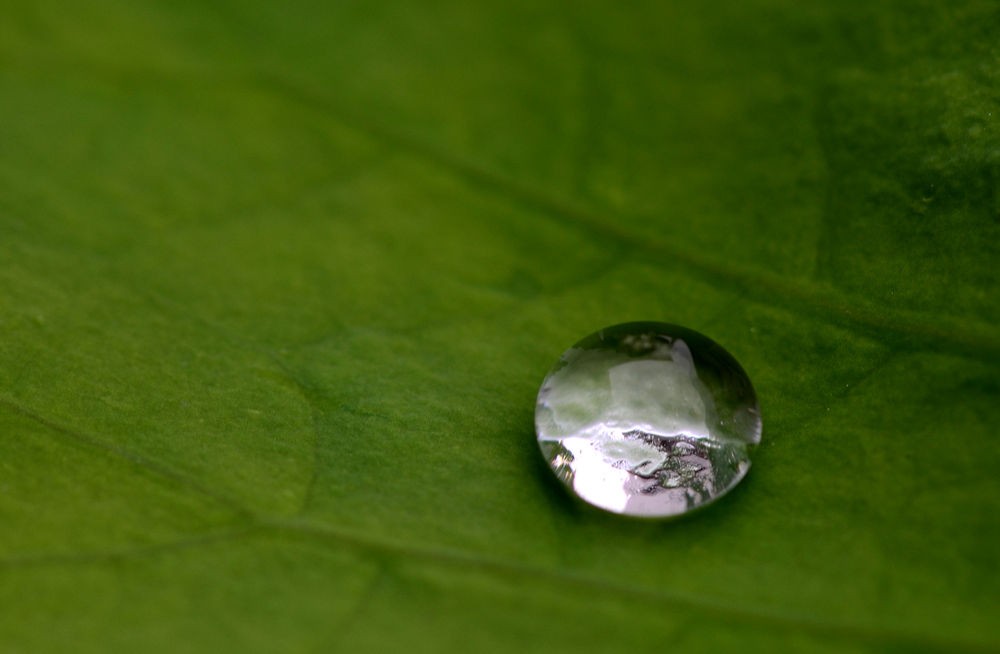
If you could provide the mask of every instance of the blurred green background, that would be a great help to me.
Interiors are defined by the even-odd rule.
[[[996,651],[1000,646],[1000,326],[1000,10],[995,2],[483,2],[5,1],[0,9],[0,646],[3,652],[441,652]],[[599,327],[638,318],[679,323],[710,335],[739,358],[758,388],[765,436],[747,481],[710,510],[674,523],[635,523],[581,509],[554,484],[536,450],[532,420],[537,385],[563,349]]]

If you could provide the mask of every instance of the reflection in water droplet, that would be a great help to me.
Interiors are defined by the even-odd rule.
[[[536,428],[541,451],[558,477],[582,499],[603,509],[621,514],[663,518],[685,513],[723,495],[743,478],[750,466],[749,452],[760,440],[761,422],[754,390],[744,371],[730,354],[702,334],[674,325],[646,322],[612,326],[585,338],[564,354],[540,387],[536,409]]]

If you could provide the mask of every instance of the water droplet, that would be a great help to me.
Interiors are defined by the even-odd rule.
[[[761,423],[755,392],[744,370],[728,352],[704,335],[676,325],[638,321],[609,327],[588,336],[566,351],[542,384],[536,404],[536,430],[541,451],[558,478],[580,498],[607,511],[633,516],[664,517],[680,515],[712,501],[726,493],[744,477],[750,466],[749,452],[760,441]]]

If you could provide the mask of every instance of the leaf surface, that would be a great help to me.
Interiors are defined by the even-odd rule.
[[[998,648],[1000,508],[1000,305],[997,301],[1000,219],[1000,16],[990,2],[815,4],[762,0],[729,4],[459,3],[48,2],[32,0],[0,8],[0,580],[0,644],[9,651],[373,651],[813,651],[989,651]],[[705,512],[671,523],[637,523],[585,510],[565,497],[538,456],[532,426],[534,395],[545,371],[568,345],[601,326],[638,319],[677,322],[710,335],[739,358],[758,388],[766,427],[752,472],[739,488]]]

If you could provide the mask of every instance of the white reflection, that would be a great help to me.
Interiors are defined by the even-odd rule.
[[[660,487],[654,476],[666,468],[671,455],[667,447],[659,447],[650,439],[624,435],[638,431],[652,438],[684,437],[702,439],[710,438],[705,401],[699,387],[691,353],[684,341],[676,340],[670,345],[662,345],[651,358],[609,357],[607,352],[577,351],[573,357],[573,365],[554,373],[543,405],[550,411],[547,417],[550,426],[547,441],[558,441],[571,454],[572,484],[576,492],[587,501],[613,512],[654,513],[663,510],[662,503],[685,503],[685,488],[670,490]]]
[[[624,486],[631,475],[627,470],[610,466],[606,455],[602,453],[592,440],[587,438],[566,438],[561,443],[573,454],[573,487],[582,498],[595,505],[608,510],[618,512],[623,512],[630,497]]]
[[[570,437],[593,439],[612,433],[619,434],[636,429],[661,436],[685,434],[698,438],[710,436],[706,420],[706,405],[699,386],[690,350],[683,341],[677,340],[669,347],[665,346],[656,353],[660,358],[631,359],[622,355],[617,356],[603,351],[578,351],[573,354],[572,364],[554,373],[546,384],[543,406],[549,412],[543,416],[542,432],[544,440],[563,440]]]

